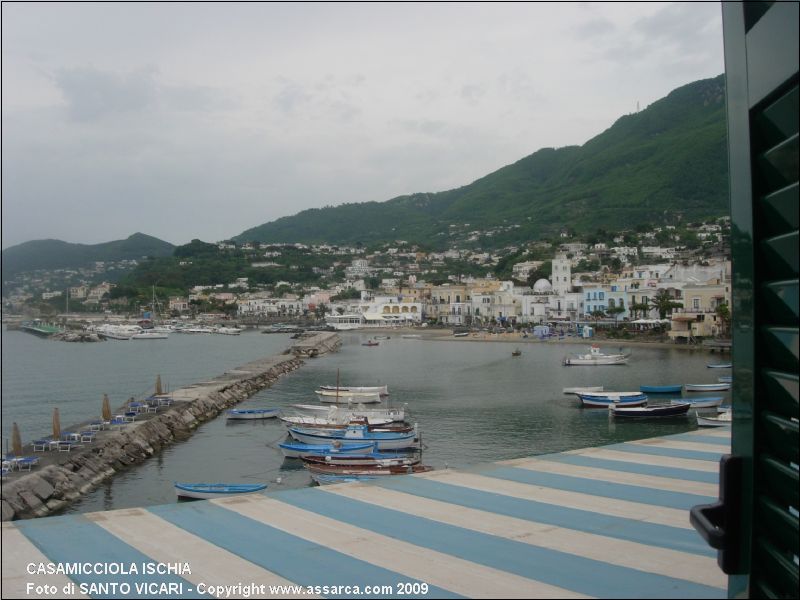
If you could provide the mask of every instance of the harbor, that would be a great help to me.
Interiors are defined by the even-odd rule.
[[[383,597],[726,598],[727,577],[717,567],[715,554],[689,525],[688,508],[716,500],[718,460],[729,451],[730,429],[691,432],[395,478],[389,481],[357,483],[282,491],[273,495],[254,494],[243,497],[68,515],[3,524],[3,596],[26,597],[37,586],[55,586],[55,597],[198,597],[207,593],[219,597]],[[69,565],[79,563],[101,565],[103,573],[74,574],[31,572],[27,565]]]

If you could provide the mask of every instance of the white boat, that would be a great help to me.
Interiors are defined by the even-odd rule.
[[[687,399],[671,400],[671,404],[676,404],[689,403],[692,408],[713,408],[721,405],[723,397],[719,396],[714,397],[704,397],[693,399]]]
[[[352,420],[352,419],[339,415],[335,417],[331,418],[323,416],[297,415],[288,415],[279,417],[283,424],[289,427],[320,428],[331,428],[335,427],[342,428],[346,427]],[[369,426],[384,425],[394,422],[392,419],[384,417],[358,417],[362,423],[365,418]]]
[[[582,393],[586,394],[598,392],[602,392],[604,388],[601,386],[589,386],[587,387],[566,387],[562,390],[564,394],[578,394]]]
[[[198,326],[192,326],[188,327],[184,327],[179,330],[181,333],[194,334],[200,334],[213,333],[212,329],[208,327]]]
[[[291,406],[302,414],[309,414],[319,416],[330,416],[332,411],[336,414],[343,415],[349,419],[362,417],[371,418],[389,418],[397,422],[405,420],[405,408],[368,408],[360,405],[344,406],[334,405],[332,406],[297,404]]]
[[[606,408],[613,405],[626,406],[641,406],[647,404],[647,396],[640,392],[598,392],[589,394],[577,393],[583,406],[589,408]]]
[[[714,383],[710,384],[685,384],[684,388],[686,392],[706,392],[727,391],[731,388],[731,383]]]
[[[348,393],[322,390],[317,391],[319,400],[324,403],[351,404],[364,404],[381,403],[381,398],[379,394],[365,394],[346,392]]]
[[[133,335],[141,332],[142,328],[136,325],[120,325],[104,324],[97,328],[96,332],[103,337],[111,339],[124,340],[130,340]]]
[[[212,333],[227,335],[240,335],[243,329],[235,327],[230,327],[222,326],[214,329]]]
[[[139,340],[145,340],[168,339],[169,336],[168,333],[160,332],[156,331],[153,329],[144,329],[139,332],[132,335],[130,339]]]
[[[281,409],[275,408],[259,408],[257,409],[233,409],[226,411],[225,415],[227,420],[249,420],[273,418],[278,417]]]
[[[210,499],[228,496],[239,495],[258,492],[266,489],[267,484],[240,484],[218,483],[178,483],[177,481],[174,485],[177,497],[181,497],[199,499]]]
[[[369,395],[378,394],[382,396],[387,396],[389,394],[387,385],[379,386],[337,386],[322,385],[317,392],[320,390],[336,392],[337,388],[340,393],[366,394]]]
[[[337,440],[344,445],[360,444],[366,442],[375,442],[379,450],[413,447],[418,434],[416,426],[409,432],[391,431],[370,431],[366,425],[350,426],[343,429],[289,428],[290,436],[298,441],[307,444],[330,444]]]
[[[701,416],[697,413],[696,414],[697,423],[699,427],[713,427],[730,426],[732,423],[732,411],[727,411],[723,413],[720,413],[717,417]]]
[[[329,445],[323,444],[303,444],[295,442],[283,443],[278,444],[285,458],[301,458],[305,456],[323,456],[333,454],[368,454],[376,451],[376,444],[372,442],[367,442],[360,444],[352,444],[344,445],[337,441]]]
[[[564,358],[563,363],[564,366],[577,366],[614,365],[621,365],[626,363],[630,359],[630,354],[603,354],[598,346],[593,345],[590,349],[590,352],[586,354],[573,354]]]
[[[420,339],[422,336],[419,334],[404,334],[400,336],[402,337],[400,338],[409,339]]]

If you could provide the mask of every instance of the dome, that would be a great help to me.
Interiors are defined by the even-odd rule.
[[[533,291],[536,293],[544,293],[552,291],[552,286],[549,280],[543,278],[536,281],[533,287]]]

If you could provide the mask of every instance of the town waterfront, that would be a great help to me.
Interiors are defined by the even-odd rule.
[[[606,389],[635,390],[642,384],[702,383],[715,382],[720,370],[706,368],[706,363],[718,361],[709,354],[666,347],[634,347],[630,365],[609,367],[561,367],[564,354],[584,350],[583,346],[550,342],[519,343],[523,355],[512,359],[511,352],[518,344],[404,339],[395,334],[371,348],[361,346],[375,331],[344,334],[341,352],[315,359],[240,405],[246,407],[316,403],[315,386],[335,383],[338,370],[342,384],[357,385],[389,384],[389,405],[407,404],[411,420],[419,424],[425,449],[424,461],[437,468],[458,467],[683,432],[697,428],[692,418],[626,423],[614,422],[604,410],[581,410],[575,397],[562,395],[563,386],[604,385]],[[13,421],[21,423],[25,437],[47,433],[52,407],[59,406],[64,424],[95,417],[104,391],[120,402],[132,395],[140,396],[150,389],[157,373],[174,388],[210,378],[249,360],[283,351],[291,342],[287,336],[249,332],[240,336],[172,336],[164,342],[112,342],[84,345],[54,343],[9,331],[3,339],[3,430]],[[175,445],[107,482],[68,510],[82,512],[175,502],[173,481],[209,481],[268,482],[270,491],[308,486],[311,480],[296,461],[285,461],[276,445],[286,437],[278,420],[230,423],[221,417],[202,425],[191,438]]]

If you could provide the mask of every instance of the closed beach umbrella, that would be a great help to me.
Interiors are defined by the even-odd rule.
[[[107,395],[108,394],[104,394],[102,404],[102,419],[105,421],[110,421],[112,417],[109,399]]]
[[[16,422],[14,422],[12,428],[12,451],[15,456],[18,457],[22,456],[23,452],[20,432],[18,426]]]
[[[163,394],[160,373],[157,377],[155,387],[155,394],[157,395],[161,395]]]
[[[56,440],[60,439],[61,435],[61,430],[59,410],[58,408],[55,408],[53,414],[53,439]]]

